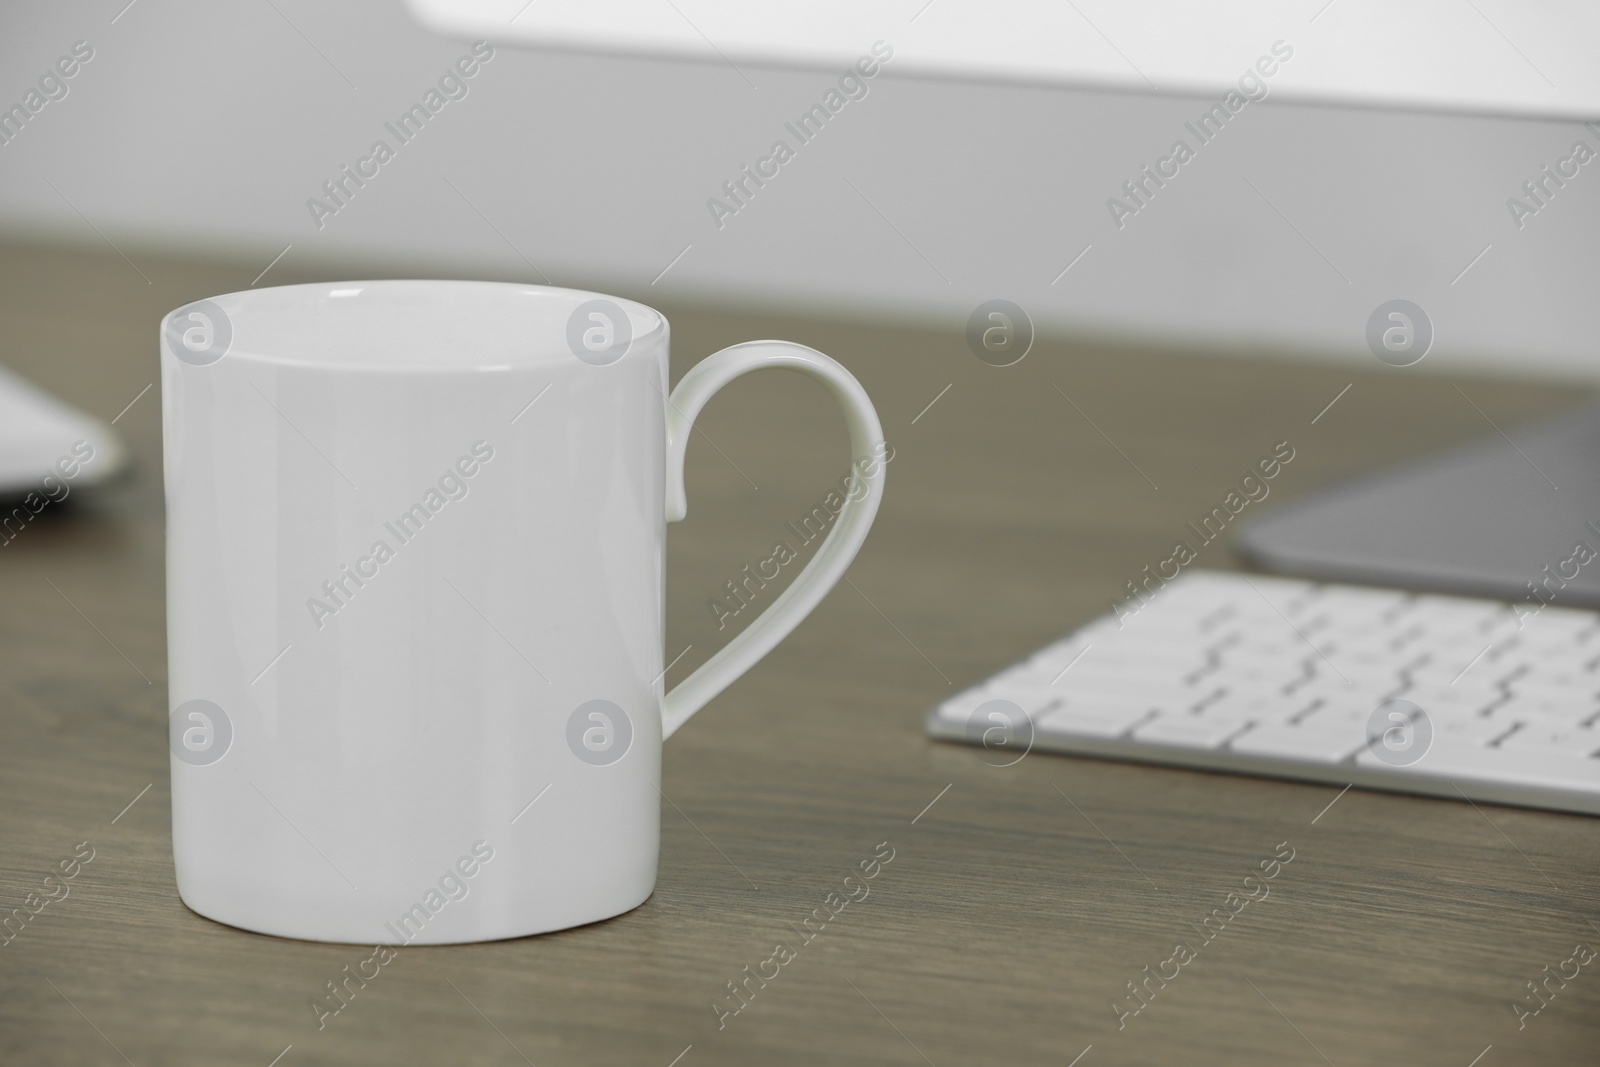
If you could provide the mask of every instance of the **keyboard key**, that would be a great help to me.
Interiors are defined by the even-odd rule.
[[[1133,677],[1120,677],[1116,679],[1076,678],[1070,674],[1053,687],[1069,703],[1108,703],[1113,704],[1134,703],[1146,708],[1161,707],[1184,711],[1207,694],[1208,690],[1161,680],[1144,683]]]
[[[1065,698],[1061,692],[1046,686],[1017,687],[1013,686],[989,686],[983,691],[989,699],[1006,699],[1015,703],[1031,716],[1035,716],[1061,703]]]
[[[1516,699],[1495,710],[1495,717],[1511,721],[1520,721],[1530,724],[1555,726],[1560,725],[1575,726],[1600,712],[1600,700],[1542,698],[1537,700]]]
[[[1139,741],[1156,744],[1212,749],[1220,747],[1225,740],[1245,727],[1248,721],[1225,716],[1201,716],[1185,714],[1159,716],[1135,730],[1133,736]]]
[[[1353,699],[1343,694],[1326,700],[1309,715],[1306,721],[1312,723],[1319,729],[1332,729],[1334,723],[1353,723],[1364,728],[1376,707],[1382,702],[1368,699]]]
[[[1308,702],[1281,695],[1259,695],[1229,691],[1220,693],[1215,699],[1204,705],[1202,714],[1246,721],[1265,722],[1280,722],[1305,709]]]
[[[1524,724],[1521,728],[1499,742],[1498,747],[1502,749],[1538,751],[1556,750],[1571,755],[1589,756],[1600,750],[1600,732],[1590,728],[1552,729],[1546,726]]]
[[[1036,725],[1039,732],[1106,738],[1118,736],[1140,721],[1154,714],[1149,707],[1137,704],[1103,705],[1082,704],[1063,707],[1046,713],[1039,718]]]
[[[1570,643],[1580,635],[1593,630],[1596,624],[1594,613],[1557,608],[1546,608],[1524,621],[1522,632],[1535,640],[1558,638]]]
[[[1458,715],[1436,714],[1429,717],[1434,736],[1486,744],[1509,733],[1511,727],[1505,720],[1475,715]]]
[[[1542,701],[1569,699],[1576,703],[1586,703],[1595,699],[1600,690],[1600,685],[1593,678],[1568,672],[1548,672],[1542,675],[1530,674],[1509,682],[1503,687],[1515,698]]]
[[[1340,763],[1366,746],[1364,727],[1360,724],[1347,722],[1297,726],[1264,725],[1256,727],[1234,739],[1228,747],[1235,752],[1271,758],[1308,761],[1331,764]]]
[[[1459,686],[1429,687],[1408,689],[1402,694],[1403,698],[1411,701],[1432,715],[1443,717],[1447,715],[1469,717],[1503,701],[1503,691],[1499,687],[1470,685],[1464,680]]]
[[[938,717],[953,724],[966,724],[980,706],[992,700],[1005,700],[1019,707],[1024,714],[1036,719],[1038,714],[1049,707],[1055,701],[1042,699],[1036,696],[1009,690],[1000,691],[982,688],[967,691],[941,704],[938,710]]]

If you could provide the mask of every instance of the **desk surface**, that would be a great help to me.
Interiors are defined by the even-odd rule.
[[[0,950],[0,1048],[33,1065],[277,1063],[794,1064],[1144,1064],[1425,1064],[1514,1063],[1595,1063],[1600,1043],[1600,973],[1588,966],[1520,1030],[1511,1003],[1585,942],[1600,947],[1600,819],[1350,791],[1311,786],[1034,754],[1005,770],[921,734],[923,709],[1095,615],[1254,461],[1287,439],[1298,455],[1274,485],[1272,504],[1346,475],[1490,431],[1579,400],[1577,391],[1460,379],[1481,415],[1444,378],[1384,367],[1350,369],[1041,343],[1017,366],[995,369],[972,358],[959,334],[674,308],[675,375],[718,346],[775,335],[811,344],[847,363],[874,397],[895,452],[879,523],[849,576],[787,642],[686,726],[665,749],[662,863],[655,896],[631,914],[585,928],[499,944],[407,949],[320,1031],[309,1001],[366,951],[246,934],[189,913],[176,896],[170,851],[158,387],[155,339],[159,315],[191,299],[248,286],[260,264],[184,262],[132,253],[148,284],[119,255],[0,246],[0,360],[107,419],[139,397],[118,422],[138,460],[132,478],[75,508],[49,509],[0,555],[0,893],[8,912],[84,840],[95,854],[71,887]],[[842,421],[817,386],[781,371],[740,381],[708,409],[690,455],[690,518],[671,532],[667,650],[674,682],[723,643],[706,601],[824,493],[847,463]],[[1119,1031],[1111,1003],[1159,963],[1281,842],[1295,851],[1265,900],[1248,909]],[[881,841],[895,850],[865,900],[851,904],[808,944],[794,930]],[[721,1028],[712,1006],[783,940],[798,956]],[[1214,545],[1201,565],[1236,565]],[[281,264],[271,281],[312,280]]]

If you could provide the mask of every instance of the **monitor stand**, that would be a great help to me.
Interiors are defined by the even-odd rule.
[[[1270,569],[1313,578],[1379,584],[1556,606],[1600,608],[1600,407],[1587,407],[1518,431],[1514,444],[1499,434],[1467,447],[1350,482],[1266,513],[1243,528],[1236,548],[1246,557]]]

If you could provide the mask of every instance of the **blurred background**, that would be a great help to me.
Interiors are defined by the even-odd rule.
[[[1296,81],[1315,71],[1320,44],[1372,15],[1354,0],[1283,3],[1279,33],[1237,44],[1241,72],[1279,38],[1297,52],[1270,80],[1268,102],[1249,106],[1135,216],[1116,221],[1106,202],[1162,155],[1218,94],[943,81],[897,72],[893,63],[741,211],[718,222],[706,205],[834,83],[831,74],[769,66],[565,53],[500,46],[466,88],[335,215],[317,220],[306,204],[417,101],[470,45],[437,37],[397,2],[278,0],[223,5],[184,0],[59,4],[29,1],[10,5],[0,46],[3,100],[18,99],[75,42],[88,41],[94,56],[0,153],[0,236],[120,248],[137,267],[140,249],[223,255],[305,270],[375,259],[422,276],[465,274],[606,288],[635,295],[960,327],[977,303],[1000,296],[1022,305],[1042,332],[1224,351],[1264,349],[1295,358],[1371,361],[1363,333],[1369,312],[1387,299],[1413,299],[1430,313],[1438,339],[1421,369],[1592,376],[1589,300],[1600,206],[1587,166],[1520,227],[1506,202],[1589,134],[1577,120],[1294,102]],[[1538,13],[1485,0],[1478,32],[1495,49],[1520,38],[1533,85],[1551,62],[1517,28]],[[1101,2],[1078,8],[1113,37],[1127,14]]]

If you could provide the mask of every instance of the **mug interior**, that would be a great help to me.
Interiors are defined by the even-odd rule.
[[[232,335],[228,356],[272,363],[380,370],[491,369],[572,359],[569,334],[577,313],[591,302],[603,301],[626,312],[634,348],[665,330],[666,318],[644,304],[596,293],[538,285],[450,280],[385,280],[294,285],[247,291],[211,298],[227,314]],[[580,329],[591,321],[585,314],[576,316]]]

